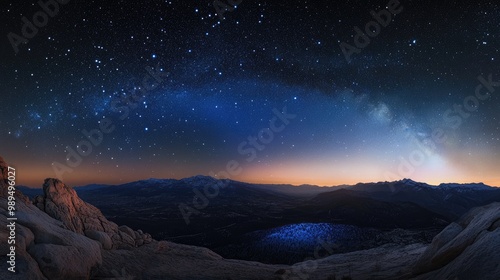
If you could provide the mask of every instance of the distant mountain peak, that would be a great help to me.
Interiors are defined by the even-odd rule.
[[[405,178],[400,181],[408,183],[422,184],[426,184],[426,183],[418,181],[416,181],[410,178]]]
[[[412,186],[426,187],[431,186],[427,184],[422,182],[418,182],[408,178],[405,178],[399,181],[400,182],[406,185],[411,186]]]
[[[201,185],[209,184],[217,181],[219,179],[214,178],[210,176],[202,175],[197,175],[195,176],[186,178],[179,180],[181,181],[188,184],[198,185],[202,184]]]
[[[194,176],[186,178],[184,179],[188,179],[205,180],[216,180],[218,179],[210,176],[202,175],[197,175],[195,176]]]

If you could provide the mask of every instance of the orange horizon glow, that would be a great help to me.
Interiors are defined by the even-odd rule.
[[[302,180],[292,181],[286,181],[267,179],[269,180],[257,179],[246,179],[230,178],[233,180],[253,184],[280,185],[290,185],[299,187],[303,185],[309,185],[321,187],[335,187],[345,185],[351,185],[383,182],[386,180],[356,181],[358,180],[344,181],[317,181],[311,182]],[[132,178],[129,180],[101,180],[103,179],[90,182],[69,180],[71,181],[62,181],[66,184],[73,187],[78,186],[83,186],[91,184],[114,185],[118,185],[136,181],[145,180],[152,178],[157,179],[173,179],[178,180],[191,177],[196,175],[181,177],[174,178],[170,177],[154,177]],[[500,188],[500,181],[496,180],[490,181],[443,181],[443,182],[427,181],[429,182],[408,178],[414,181],[420,182],[436,186],[443,183],[470,184],[468,183],[483,183],[491,187]],[[32,188],[41,188],[44,180],[51,177],[45,177],[44,179],[34,180],[18,180],[18,185],[26,186]],[[74,183],[67,183],[69,182],[76,182]]]
[[[299,172],[300,166],[289,166],[273,169],[262,167],[257,167],[244,169],[240,175],[228,178],[237,181],[255,184],[265,184],[288,185],[300,186],[301,185],[313,185],[321,187],[333,187],[343,185],[354,185],[360,183],[369,183],[400,180],[407,177],[402,176],[388,180],[382,176],[383,172],[377,168],[367,169],[365,165],[364,172],[356,171],[352,168],[338,169],[336,173],[330,172],[330,175],[324,170],[317,169],[306,174]],[[117,185],[151,178],[162,179],[181,179],[199,175],[204,175],[209,176],[209,174],[198,169],[187,169],[165,172],[158,171],[151,174],[144,174],[137,172],[128,172],[134,168],[125,167],[119,170],[110,167],[102,169],[99,173],[89,168],[82,167],[72,173],[68,173],[64,178],[60,179],[69,186],[82,186],[92,184],[96,184]],[[17,184],[35,188],[41,188],[46,178],[56,178],[50,167],[40,168],[34,168],[34,166],[21,166],[16,168],[17,172]],[[492,187],[500,187],[500,179],[492,177],[485,177],[482,181],[475,178],[468,178],[464,176],[457,176],[452,180],[443,176],[437,176],[433,178],[426,178],[419,172],[409,178],[415,181],[426,183],[432,185],[438,185],[442,183],[456,183],[460,184],[473,183],[483,183]],[[106,176],[114,173],[117,175],[111,176]],[[29,170],[28,175],[24,170]]]
[[[397,171],[397,165],[374,157],[364,156],[355,156],[341,160],[337,160],[328,156],[313,156],[297,158],[289,157],[280,161],[270,162],[263,161],[248,164],[243,160],[239,159],[241,170],[240,174],[229,179],[244,182],[258,184],[276,184],[329,186],[350,185],[374,182],[395,181],[407,178],[432,185],[438,185],[442,183],[477,183],[481,182],[492,187],[500,187],[500,180],[496,171],[496,159],[483,154],[466,161],[461,158],[446,160],[435,154],[428,157],[425,164],[417,167],[409,174],[402,174]],[[61,180],[69,186],[82,186],[92,184],[102,184],[117,185],[150,178],[167,179],[180,179],[200,175],[220,174],[220,171],[225,171],[226,161],[211,164],[187,162],[173,164],[163,161],[142,163],[138,164],[132,161],[125,164],[113,164],[109,162],[98,164],[85,161],[82,165],[65,174]],[[5,159],[7,163],[16,168],[17,184],[36,188],[40,188],[46,178],[53,178],[57,177],[50,163],[28,162],[14,162],[10,160],[12,156],[6,155]],[[387,173],[393,174],[387,177]]]

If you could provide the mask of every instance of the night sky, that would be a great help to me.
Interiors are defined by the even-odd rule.
[[[36,20],[41,25],[35,35],[28,27],[22,38],[23,16],[32,23],[34,14],[43,10],[35,0],[11,1],[1,4],[0,124],[0,155],[17,168],[18,183],[39,188],[46,177],[59,177],[72,186],[93,183],[120,183],[149,178],[180,178],[203,174],[251,182],[332,185],[410,178],[430,183],[451,182],[482,182],[500,187],[500,52],[500,4],[496,1],[401,1],[399,5],[385,1],[243,1],[232,11],[225,11],[223,20],[218,16],[212,1],[70,1],[48,16],[45,26],[42,12]],[[380,27],[379,34],[369,38],[370,43],[355,50],[348,61],[340,46],[342,42],[355,48],[356,26],[365,33],[365,25],[375,19],[369,12],[385,10],[387,4],[399,9],[386,27]]]

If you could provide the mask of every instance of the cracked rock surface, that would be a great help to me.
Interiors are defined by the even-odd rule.
[[[44,194],[40,196],[35,197],[34,204],[41,210],[53,218],[62,222],[66,228],[74,232],[85,235],[99,242],[106,249],[127,247],[128,246],[138,246],[152,242],[151,236],[140,231],[135,231],[126,226],[120,226],[106,219],[99,209],[81,200],[73,189],[67,186],[59,180],[50,178],[45,180],[43,187]]]

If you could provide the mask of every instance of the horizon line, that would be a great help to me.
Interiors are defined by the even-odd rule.
[[[85,187],[91,185],[98,185],[117,186],[136,182],[152,180],[174,180],[179,181],[196,177],[208,177],[217,180],[229,180],[237,182],[244,183],[259,185],[287,185],[295,187],[309,186],[323,188],[333,188],[347,186],[354,186],[360,184],[370,184],[389,183],[398,182],[406,180],[412,181],[416,183],[425,184],[430,186],[437,187],[443,184],[457,184],[462,185],[483,184],[483,185],[495,188],[500,188],[500,186],[496,186],[487,184],[483,182],[443,182],[436,184],[419,181],[414,180],[410,178],[403,178],[398,180],[390,181],[379,181],[359,182],[351,184],[345,183],[342,184],[324,185],[308,183],[298,184],[289,183],[273,182],[265,183],[267,182],[248,181],[244,181],[228,178],[218,178],[208,175],[197,174],[193,176],[185,177],[177,179],[175,178],[155,178],[151,177],[146,179],[142,179],[134,180],[126,182],[112,183],[102,183],[94,182],[96,183],[78,184],[67,184],[65,181],[58,178],[50,177],[45,178],[43,181],[47,179],[57,179],[73,188]],[[43,188],[43,182],[41,186],[35,187],[27,185],[18,185],[16,186],[26,187],[34,189]]]

